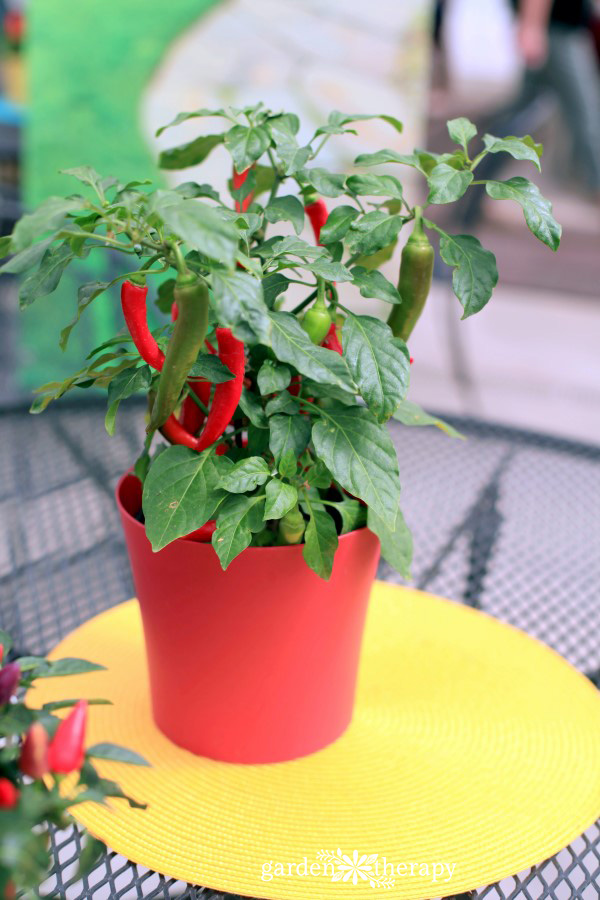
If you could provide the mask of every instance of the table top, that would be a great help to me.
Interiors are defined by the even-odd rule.
[[[522,629],[554,648],[598,685],[600,678],[600,448],[469,420],[452,420],[468,440],[452,440],[436,428],[409,428],[393,423],[390,428],[398,451],[403,489],[403,510],[415,539],[414,586],[484,610]],[[37,418],[21,408],[0,410],[0,529],[0,626],[13,634],[16,654],[45,654],[66,634],[92,616],[133,596],[133,585],[113,495],[116,480],[135,458],[143,441],[142,405],[135,400],[121,405],[116,437],[108,438],[103,425],[104,405],[93,397],[79,403],[59,403]],[[72,830],[52,834],[56,863],[43,892],[72,899],[183,897],[213,900],[230,896],[174,881],[109,852],[87,879],[67,888],[81,845],[78,832]],[[482,900],[576,900],[597,900],[600,882],[600,822],[545,864],[469,894]],[[401,578],[382,562],[378,576],[393,582]]]

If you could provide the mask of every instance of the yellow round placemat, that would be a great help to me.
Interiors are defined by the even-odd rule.
[[[150,710],[140,618],[136,602],[128,602],[93,619],[66,638],[51,656],[80,656],[106,665],[108,670],[68,679],[41,682],[29,699],[41,703],[64,695],[110,698],[114,705],[90,708],[89,743],[112,741],[139,751],[153,764],[151,769],[112,763],[97,764],[103,775],[118,780],[126,792],[148,803],[147,811],[130,810],[123,801],[111,801],[112,810],[89,804],[74,809],[74,816],[113,849],[139,864],[192,883],[263,898],[368,898],[387,887],[386,896],[411,900],[441,896],[488,884],[547,858],[581,833],[600,813],[600,701],[597,689],[553,651],[515,629],[473,610],[417,591],[376,583],[372,595],[363,651],[355,715],[349,730],[329,748],[297,761],[267,765],[233,765],[196,757],[172,744],[154,727]],[[198,636],[198,653],[202,655],[202,635]]]

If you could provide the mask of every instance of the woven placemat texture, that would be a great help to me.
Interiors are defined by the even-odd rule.
[[[128,793],[150,804],[146,811],[131,810],[118,800],[110,810],[90,805],[76,808],[77,818],[118,852],[161,873],[222,890],[278,900],[339,897],[372,898],[374,887],[399,900],[445,896],[487,884],[546,859],[582,833],[600,814],[600,698],[594,686],[550,648],[487,615],[425,593],[376,582],[372,596],[363,651],[355,716],[349,729],[334,745],[301,760],[271,765],[241,766],[221,763],[194,756],[170,743],[154,726],[150,710],[140,618],[136,602],[125,603],[85,623],[62,642],[52,656],[81,656],[104,664],[109,670],[71,678],[73,696],[106,697],[115,705],[91,708],[89,743],[108,739],[140,751],[152,764],[151,769],[106,762],[98,765],[103,775],[117,779]],[[41,703],[54,697],[52,685],[41,683],[30,700]]]

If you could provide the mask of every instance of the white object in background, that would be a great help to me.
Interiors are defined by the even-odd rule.
[[[449,0],[445,5],[443,36],[449,84],[457,105],[468,103],[470,109],[483,109],[498,104],[509,97],[515,90],[522,74],[522,64],[516,42],[514,17],[507,0]]]

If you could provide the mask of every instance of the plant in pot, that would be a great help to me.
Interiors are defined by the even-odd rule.
[[[4,243],[5,272],[21,273],[35,267],[22,281],[19,298],[23,307],[55,289],[66,266],[100,247],[118,255],[122,271],[112,282],[81,285],[75,319],[60,333],[63,347],[84,309],[112,284],[119,284],[126,330],[92,350],[84,367],[66,381],[40,387],[31,412],[38,412],[69,390],[107,388],[106,429],[113,434],[120,402],[143,391],[148,396],[145,442],[132,471],[119,482],[117,494],[143,620],[155,721],[168,737],[195,753],[233,762],[268,762],[293,758],[317,750],[337,738],[350,722],[364,617],[380,552],[402,575],[409,577],[411,538],[401,512],[398,460],[386,423],[392,417],[407,425],[439,424],[407,399],[410,369],[407,341],[429,294],[435,252],[427,234],[439,239],[439,256],[453,271],[453,289],[467,318],[485,306],[497,281],[495,258],[474,236],[449,234],[407,199],[397,176],[373,172],[380,165],[412,166],[428,182],[427,209],[458,200],[471,186],[484,184],[489,197],[519,202],[531,232],[555,251],[561,230],[536,186],[524,177],[478,183],[475,169],[485,154],[505,152],[538,168],[542,147],[529,138],[483,136],[483,144],[472,151],[477,129],[465,118],[450,120],[447,130],[457,149],[442,155],[416,149],[410,156],[387,149],[357,157],[355,174],[332,173],[314,162],[331,135],[353,134],[356,121],[374,117],[333,112],[306,144],[298,140],[300,122],[295,114],[273,112],[259,105],[242,109],[201,110],[178,115],[165,129],[198,117],[216,117],[222,128],[161,153],[160,166],[171,171],[199,164],[217,147],[230,155],[229,200],[208,184],[187,181],[170,190],[102,177],[87,166],[65,172],[87,186],[81,194],[52,198],[21,220]],[[404,227],[411,231],[402,253],[398,288],[381,273]],[[389,320],[353,312],[353,296],[389,303]],[[150,329],[146,304],[148,289],[171,322]],[[393,116],[380,116],[396,131],[402,127]],[[309,222],[314,234],[301,237]]]

